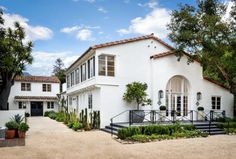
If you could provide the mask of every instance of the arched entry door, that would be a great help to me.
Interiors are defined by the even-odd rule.
[[[187,116],[188,112],[188,108],[189,90],[189,83],[187,79],[185,77],[177,75],[177,76],[172,77],[168,82],[166,88],[166,105],[169,112],[174,110],[175,111],[177,112],[177,116]],[[168,114],[171,115],[171,114],[172,113]]]

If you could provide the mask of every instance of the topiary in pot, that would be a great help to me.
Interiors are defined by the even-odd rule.
[[[198,107],[197,110],[200,111],[204,111],[204,107]]]
[[[160,106],[160,111],[165,111],[166,110],[166,106]]]
[[[5,124],[5,125],[7,128],[6,132],[6,136],[9,140],[10,139],[14,138],[16,134],[16,130],[18,129],[19,124],[17,122],[13,121],[10,121]]]
[[[25,138],[25,136],[26,132],[30,129],[29,128],[28,124],[24,123],[21,123],[18,128],[18,132],[19,138]]]

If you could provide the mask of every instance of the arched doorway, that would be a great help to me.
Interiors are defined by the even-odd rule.
[[[175,111],[177,112],[177,116],[187,116],[188,112],[189,94],[189,83],[187,79],[185,77],[177,75],[177,76],[172,77],[168,82],[166,88],[166,102],[167,110],[171,111]]]

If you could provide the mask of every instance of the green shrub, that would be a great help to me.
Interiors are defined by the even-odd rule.
[[[67,126],[69,127],[67,128],[72,128],[74,123],[72,122],[68,122]]]
[[[75,131],[76,131],[81,128],[81,124],[79,122],[75,122],[74,124],[73,122],[73,127],[71,128]]]
[[[11,119],[11,120],[16,122],[18,124],[22,123],[24,119],[25,118],[21,115],[18,114],[14,115]]]
[[[6,126],[8,130],[17,130],[19,126],[20,125],[16,122],[14,121],[10,121],[6,123],[5,126]]]
[[[50,112],[48,117],[54,120],[55,120],[57,116],[55,112],[51,112],[51,114]]]
[[[229,128],[227,127],[232,128],[236,128],[236,122],[228,122],[230,123],[226,122],[224,123],[219,123],[216,125],[220,128]]]
[[[64,116],[63,112],[58,112],[57,114],[56,112],[56,116],[55,120],[59,122],[63,122],[64,120]]]
[[[49,116],[52,112],[54,115],[55,111],[46,111],[44,114],[45,117],[49,117]]]
[[[29,125],[25,123],[21,123],[18,128],[18,130],[23,131],[21,132],[25,132],[29,130]]]

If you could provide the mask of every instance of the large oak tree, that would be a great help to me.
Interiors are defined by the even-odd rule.
[[[218,0],[197,0],[197,6],[184,5],[182,4],[178,10],[173,10],[171,16],[172,16],[170,24],[169,23],[168,28],[171,32],[169,35],[170,39],[176,44],[177,50],[177,56],[181,57],[181,51],[186,51],[193,55],[192,57],[198,58],[201,62],[203,66],[204,70],[204,75],[219,81],[230,89],[231,93],[233,93],[236,100],[236,4],[235,0],[230,2],[232,4],[231,12],[227,15],[227,5]]]
[[[26,65],[32,63],[33,58],[31,54],[33,45],[32,42],[27,42],[27,44],[26,45],[24,41],[25,37],[25,33],[24,30],[20,25],[18,22],[15,22],[14,28],[5,28],[4,25],[3,13],[4,12],[0,11],[0,75],[1,79],[0,88],[0,110],[7,110],[8,108],[8,99],[11,89],[12,85],[14,84],[14,80],[17,75],[21,75],[23,70],[25,70]]]

